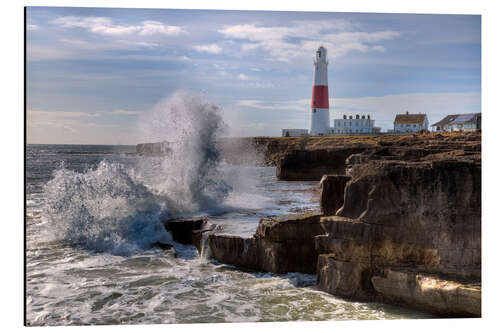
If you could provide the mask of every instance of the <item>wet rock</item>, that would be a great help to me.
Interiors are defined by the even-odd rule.
[[[159,242],[157,242],[153,244],[153,247],[158,247],[164,250],[168,250],[173,248],[173,245],[171,244]]]
[[[170,232],[174,241],[183,244],[193,244],[193,230],[199,230],[207,226],[208,220],[205,218],[194,218],[192,219],[176,219],[165,221],[164,224],[166,230]]]
[[[202,241],[205,234],[216,232],[220,232],[223,231],[223,227],[220,225],[206,223],[206,224],[202,225],[202,229],[193,230],[192,233],[192,242],[191,244],[195,246],[197,249],[199,254],[200,253],[202,252]]]
[[[174,246],[171,244],[159,242],[156,242],[152,244],[151,247],[157,247],[167,252],[172,253],[174,257],[177,257],[177,252]]]
[[[312,273],[316,271],[317,254],[315,248],[314,237],[324,233],[319,214],[302,214],[300,215],[289,215],[264,219],[260,221],[256,232],[252,238],[217,234],[209,234],[208,241],[213,257],[220,262],[250,269],[278,273],[297,272]]]

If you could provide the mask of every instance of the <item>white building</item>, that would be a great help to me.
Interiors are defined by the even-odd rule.
[[[431,125],[432,131],[458,131],[462,130],[466,131],[481,130],[481,113],[470,113],[468,114],[463,114],[449,115],[444,118],[440,121],[436,123]]]
[[[332,134],[365,134],[374,133],[375,129],[374,120],[370,118],[370,115],[356,115],[354,118],[351,114],[350,116],[344,115],[342,119],[334,119],[334,126],[332,129]]]
[[[282,129],[282,136],[285,137],[296,137],[307,136],[308,134],[308,130],[306,129]]]
[[[428,130],[429,123],[426,114],[410,114],[407,112],[404,114],[397,114],[394,123],[394,132],[401,133],[411,133],[418,132],[422,130]]]

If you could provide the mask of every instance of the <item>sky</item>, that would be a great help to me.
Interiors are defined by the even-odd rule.
[[[481,112],[481,17],[477,15],[377,14],[367,13],[237,11],[93,8],[28,7],[26,21],[26,83],[27,143],[96,144],[135,144],[142,141],[137,129],[142,117],[163,99],[180,90],[193,92],[221,107],[231,136],[280,136],[282,128],[309,128],[314,51],[321,45],[327,48],[331,121],[344,115],[369,114],[383,130],[391,129],[396,113],[426,113],[432,125],[448,114]]]

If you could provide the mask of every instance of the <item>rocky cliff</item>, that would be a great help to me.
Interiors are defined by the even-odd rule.
[[[200,239],[204,239],[212,257],[219,261],[248,269],[281,273],[296,271],[317,274],[317,288],[332,294],[357,300],[381,301],[403,305],[445,316],[481,316],[481,135],[477,133],[443,135],[435,134],[385,138],[368,144],[330,149],[292,150],[279,159],[289,177],[303,178],[331,171],[337,173],[324,175],[321,181],[321,214],[313,214],[275,217],[261,220],[254,236],[249,238],[225,235],[214,227],[208,228],[196,225],[197,230],[180,229],[193,233],[192,240],[202,251]]]
[[[449,141],[427,142],[402,146],[378,147],[350,157],[347,161],[347,175],[328,175],[322,179],[322,211],[328,215],[320,219],[327,233],[316,237],[316,249],[319,254],[317,271],[319,289],[338,295],[360,299],[373,299],[402,304],[444,315],[480,316],[481,255],[481,172],[480,135],[445,137]]]

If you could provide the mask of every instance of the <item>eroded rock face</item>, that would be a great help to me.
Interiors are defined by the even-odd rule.
[[[332,294],[358,300],[372,300],[373,288],[369,282],[372,275],[371,267],[370,263],[359,261],[344,261],[336,259],[335,255],[331,254],[321,254],[318,259],[317,283],[318,289]]]
[[[347,182],[352,178],[345,175],[324,175],[320,182],[321,194],[320,201],[322,213],[325,215],[335,215],[338,209],[342,208],[344,201],[344,193]]]
[[[277,178],[281,180],[320,180],[324,174],[344,174],[346,167],[346,159],[350,156],[365,151],[364,147],[356,148],[343,148],[311,150],[294,150],[284,156],[278,163],[276,169]]]
[[[481,290],[479,286],[472,284],[462,283],[443,279],[434,276],[408,271],[397,271],[388,269],[383,276],[375,276],[371,278],[372,284],[377,293],[384,296],[385,300],[394,303],[408,306],[446,316],[477,317],[481,316]]]
[[[317,258],[314,237],[324,233],[319,214],[303,214],[301,215],[289,215],[264,219],[260,221],[255,235],[251,238],[217,234],[211,234],[208,239],[213,257],[220,262],[255,270],[279,273],[296,272],[315,273]]]
[[[339,216],[355,219],[370,226],[369,230],[372,252],[384,254],[383,248],[395,253],[408,251],[413,253],[407,255],[409,264],[418,265],[425,265],[428,269],[439,273],[454,274],[465,277],[480,277],[481,261],[481,167],[479,161],[438,161],[409,163],[401,162],[393,162],[373,163],[368,166],[371,170],[367,173],[354,174],[353,180],[346,185],[344,206],[337,212]]]
[[[316,236],[316,249],[319,254],[318,265],[318,289],[337,295],[359,299],[378,300],[407,305],[442,315],[480,316],[481,242],[481,161],[478,146],[469,142],[465,149],[443,152],[443,146],[438,145],[429,151],[416,147],[387,147],[359,154],[348,159],[350,180],[345,182],[343,206],[335,211],[340,190],[335,177],[323,178],[322,195],[322,210],[334,215],[320,218],[326,234]],[[467,288],[472,284],[480,287]]]

